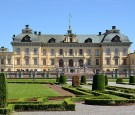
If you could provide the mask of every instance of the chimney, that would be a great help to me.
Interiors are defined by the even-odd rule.
[[[40,31],[38,35],[41,35],[41,33]]]
[[[103,32],[99,32],[99,35],[103,34],[101,33]]]
[[[106,33],[110,32],[108,31],[110,30],[106,30]]]
[[[33,33],[37,35],[37,31],[33,31],[35,32]]]
[[[29,26],[30,25],[25,25],[28,30]]]
[[[116,26],[112,26],[112,29],[116,29]]]

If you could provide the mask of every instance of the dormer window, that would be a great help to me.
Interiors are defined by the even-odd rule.
[[[55,43],[56,39],[55,41],[55,38],[50,38],[52,39],[49,39],[48,43]]]
[[[85,40],[84,43],[92,43],[92,39],[90,38],[89,38]]]
[[[120,38],[117,34],[114,38],[112,38],[111,42],[121,42]]]
[[[21,41],[24,42],[31,42],[30,38],[27,34],[26,37],[25,35]]]

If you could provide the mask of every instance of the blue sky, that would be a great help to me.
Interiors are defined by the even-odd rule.
[[[0,46],[4,46],[8,48],[11,52],[12,51],[12,47],[10,43],[12,40],[12,35],[15,34],[15,35],[19,34],[26,24],[29,24],[32,29],[36,31],[40,31],[45,34],[65,34],[67,30],[69,21],[69,14],[71,14],[72,15],[71,22],[72,29],[74,33],[79,34],[96,34],[101,31],[102,32],[103,32],[107,29],[111,29],[111,26],[115,26],[119,29],[121,33],[128,36],[132,43],[133,42],[134,42],[135,35],[135,0],[0,0],[0,34]],[[131,47],[131,51],[132,53],[135,49],[135,43],[134,43],[133,43]]]

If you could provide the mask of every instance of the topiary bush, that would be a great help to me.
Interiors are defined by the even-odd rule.
[[[97,75],[94,75],[93,79],[92,90],[96,90],[103,91],[105,90],[105,79],[104,75],[99,74],[95,74]]]
[[[129,83],[135,83],[135,76],[130,76]]]
[[[80,76],[76,75],[72,77],[72,85],[73,87],[77,87],[80,86],[80,82],[79,77]]]
[[[67,79],[66,75],[61,75],[59,79],[59,83],[62,84],[66,84]]]
[[[117,78],[116,81],[116,83],[123,83],[123,79],[121,78]]]
[[[108,86],[108,78],[109,77],[105,76],[105,86]]]
[[[56,83],[57,81],[59,84],[60,80],[60,77],[57,77],[56,79]]]
[[[7,92],[6,79],[6,74],[4,73],[0,73],[0,108],[5,108],[7,105]]]
[[[82,84],[86,84],[86,76],[82,75],[81,78],[81,82]]]

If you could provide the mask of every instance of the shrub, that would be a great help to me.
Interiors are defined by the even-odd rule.
[[[60,80],[60,77],[57,77],[56,79],[56,83],[57,81],[59,84]]]
[[[86,84],[86,76],[81,76],[81,84]]]
[[[117,78],[116,83],[123,83],[123,79],[121,78]]]
[[[61,75],[59,81],[60,84],[66,84],[67,79],[66,75]]]
[[[97,75],[94,75],[93,79],[92,90],[97,90],[104,91],[105,89],[105,77],[104,76],[99,74],[100,75],[95,74]]]
[[[96,105],[112,105],[117,104],[120,105],[118,104],[130,103],[134,103],[135,101],[134,99],[92,99],[86,98],[85,100],[85,104]]]
[[[5,73],[0,73],[0,108],[3,108],[7,106],[7,90],[6,81],[6,77]]]
[[[108,78],[109,77],[105,76],[105,86],[108,86]]]
[[[129,83],[135,83],[135,76],[130,76]]]
[[[78,87],[80,84],[79,77],[80,76],[76,75],[72,77],[72,86],[74,87]]]

